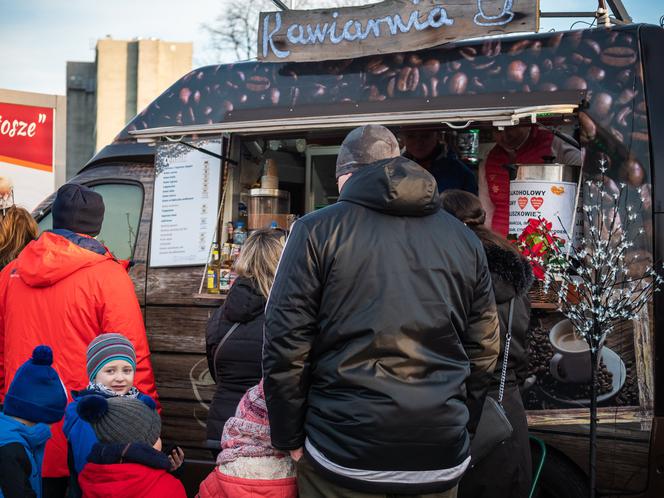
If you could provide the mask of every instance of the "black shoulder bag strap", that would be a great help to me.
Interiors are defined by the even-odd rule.
[[[232,326],[226,333],[221,340],[218,345],[215,349],[213,359],[214,376],[216,377],[217,371],[217,360],[218,354],[221,349],[223,345],[233,333],[237,329],[241,323],[236,321]]]
[[[498,396],[498,401],[501,406],[503,399],[506,380],[507,369],[509,352],[511,340],[513,314],[514,302],[514,298],[512,298],[509,305],[508,324],[506,336],[505,340],[505,344],[499,389]]]

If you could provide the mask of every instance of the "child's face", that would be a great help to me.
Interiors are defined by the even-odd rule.
[[[96,383],[104,385],[120,395],[126,394],[133,386],[135,373],[131,364],[124,360],[115,360],[105,364],[97,374],[94,380]]]

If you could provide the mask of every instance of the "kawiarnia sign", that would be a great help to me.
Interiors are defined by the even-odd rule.
[[[368,55],[415,50],[443,44],[457,39],[524,31],[533,32],[538,30],[539,0],[388,0],[375,4],[358,7],[261,13],[259,22],[258,59],[268,61],[313,61],[354,58]]]

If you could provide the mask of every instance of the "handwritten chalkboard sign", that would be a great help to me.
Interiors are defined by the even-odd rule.
[[[313,61],[354,58],[369,55],[415,50],[438,45],[459,39],[524,31],[533,32],[539,30],[538,0],[387,0],[379,3],[360,7],[274,12],[262,12],[259,19],[258,59],[266,61]]]

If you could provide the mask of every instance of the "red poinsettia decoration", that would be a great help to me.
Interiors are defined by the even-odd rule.
[[[518,249],[531,264],[534,276],[539,280],[544,280],[547,267],[558,263],[561,256],[565,241],[552,233],[552,223],[543,218],[536,219],[532,218],[528,220],[528,224],[516,241]]]

